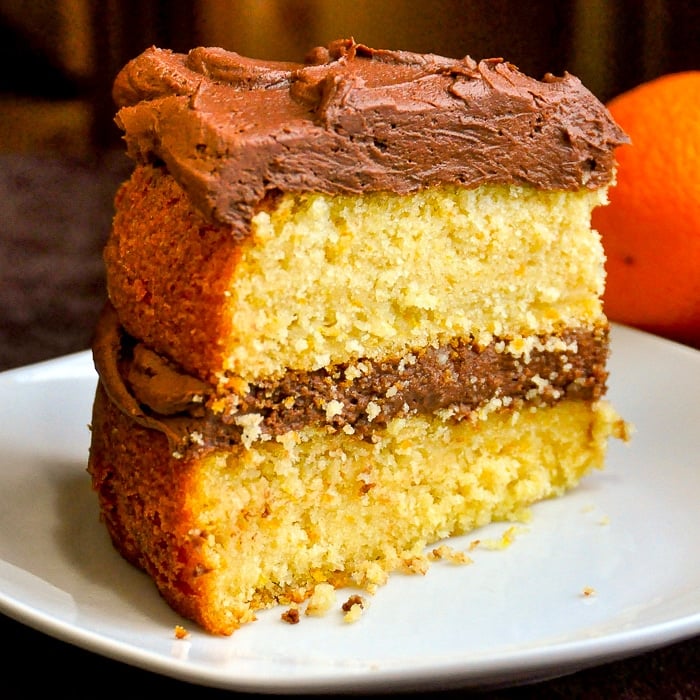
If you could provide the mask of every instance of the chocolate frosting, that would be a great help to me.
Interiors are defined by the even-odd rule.
[[[232,225],[235,232],[245,231],[255,210],[268,193],[312,191],[332,194],[377,191],[408,193],[429,186],[452,183],[472,187],[487,183],[515,183],[551,190],[593,189],[610,183],[614,173],[614,148],[628,140],[604,106],[571,74],[532,79],[504,60],[455,59],[400,51],[376,50],[347,39],[313,50],[304,64],[254,60],[222,49],[201,47],[184,54],[152,47],[126,65],[116,78],[113,94],[119,109],[116,120],[124,132],[129,154],[139,161],[162,161],[204,214]]]

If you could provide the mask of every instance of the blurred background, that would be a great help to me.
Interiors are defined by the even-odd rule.
[[[503,57],[538,79],[545,73],[574,72],[603,102],[633,86],[661,74],[700,67],[700,2],[673,0],[429,0],[356,0],[347,3],[328,0],[172,0],[56,0],[52,1],[0,0],[0,214],[0,370],[87,347],[102,297],[101,248],[109,228],[114,190],[130,168],[122,151],[110,93],[115,74],[130,59],[152,44],[182,52],[199,45],[215,45],[259,58],[301,60],[309,48],[349,35],[370,46],[437,53],[453,57]]]
[[[0,148],[4,151],[28,150],[91,157],[96,149],[113,146],[118,135],[112,121],[114,111],[110,95],[112,80],[124,63],[151,45],[182,51],[201,45],[221,46],[250,57],[300,61],[309,48],[349,35],[370,46],[436,53],[458,58],[468,54],[475,58],[503,57],[535,77],[567,70],[577,75],[603,101],[638,83],[667,72],[700,67],[700,3],[695,0],[431,0],[355,0],[349,3],[330,0],[149,0],[0,0],[0,48],[4,69],[0,77]]]

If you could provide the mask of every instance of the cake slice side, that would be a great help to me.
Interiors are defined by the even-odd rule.
[[[429,544],[497,520],[519,519],[538,500],[560,496],[603,463],[609,438],[628,439],[628,427],[605,401],[610,330],[603,309],[604,253],[590,222],[593,207],[604,205],[614,176],[614,148],[626,139],[602,105],[571,75],[532,80],[507,63],[379,51],[345,39],[311,53],[308,64],[272,64],[205,47],[183,55],[151,48],[128,65],[114,83],[119,123],[137,167],[117,196],[114,224],[104,252],[110,301],[98,328],[93,352],[100,380],[94,405],[89,469],[113,543],[129,561],[146,570],[172,608],[214,633],[229,634],[266,606],[305,601],[320,582],[374,588],[396,569],[421,571]]]
[[[626,426],[606,402],[563,401],[554,406],[518,412],[499,411],[482,420],[453,422],[425,415],[396,419],[374,433],[371,442],[344,433],[312,428],[287,433],[276,440],[182,455],[172,452],[165,434],[134,424],[99,390],[93,426],[96,435],[109,437],[93,443],[90,468],[108,530],[121,553],[150,574],[163,597],[180,613],[214,634],[229,634],[254,619],[256,611],[275,605],[301,604],[321,582],[373,591],[394,571],[422,572],[428,564],[426,548],[444,538],[465,533],[493,521],[527,521],[531,504],[562,495],[592,470],[603,467],[609,437],[626,438]]]

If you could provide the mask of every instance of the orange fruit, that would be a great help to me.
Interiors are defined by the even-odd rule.
[[[700,348],[700,71],[686,71],[661,76],[617,96],[607,105],[614,118],[630,137],[631,144],[621,146],[617,152],[618,167],[616,184],[610,191],[610,204],[593,211],[593,226],[600,232],[607,257],[607,280],[604,298],[605,311],[611,320],[643,329]]]

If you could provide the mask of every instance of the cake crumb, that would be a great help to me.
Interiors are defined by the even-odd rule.
[[[369,401],[367,405],[366,411],[367,417],[369,422],[372,422],[381,412],[381,407],[377,403],[373,401]]]
[[[582,589],[582,593],[581,594],[584,598],[588,598],[592,597],[596,595],[596,591],[594,587],[587,586]]]
[[[344,409],[343,403],[339,401],[335,400],[331,400],[327,402],[325,410],[326,410],[326,420],[329,421],[334,417],[342,414]]]
[[[342,610],[345,613],[343,617],[344,621],[349,623],[358,621],[365,607],[365,601],[360,595],[351,595],[346,602],[343,603]]]
[[[191,443],[200,446],[204,446],[204,439],[202,433],[198,431],[192,431],[189,436]]]
[[[261,425],[264,419],[263,415],[256,413],[238,415],[234,419],[234,423],[242,429],[241,441],[246,449],[250,449],[251,445],[257,440],[261,439],[262,435]]]
[[[374,562],[367,562],[358,566],[358,570],[351,574],[352,579],[358,587],[362,587],[370,593],[374,593],[378,587],[385,584],[388,579],[388,574],[381,564]]]
[[[404,373],[406,370],[406,366],[412,366],[416,364],[417,360],[416,356],[412,354],[408,354],[399,361],[398,368],[399,373]]]
[[[174,631],[174,635],[176,639],[184,639],[189,637],[189,633],[187,629],[180,625],[176,625]]]
[[[292,607],[281,613],[281,620],[289,624],[293,625],[299,623],[300,619],[299,611],[297,607]]]
[[[423,556],[417,556],[402,560],[401,569],[404,573],[425,575],[427,573],[429,566],[429,562],[427,558]]]
[[[470,564],[474,561],[463,551],[454,549],[454,548],[447,545],[441,545],[433,549],[430,554],[430,558],[434,560],[445,560],[455,564]]]
[[[486,549],[493,550],[500,550],[508,548],[513,542],[516,535],[522,530],[516,526],[511,526],[503,532],[500,538],[496,539],[491,539],[483,541],[482,544]]]
[[[323,582],[316,585],[308,602],[305,613],[308,616],[324,616],[332,606],[335,601],[335,589],[332,584]]]
[[[352,381],[362,376],[363,373],[359,367],[353,365],[349,365],[345,370],[345,379],[348,381]]]
[[[436,415],[442,420],[446,422],[453,418],[457,413],[457,406],[451,406],[446,408],[437,410]]]

